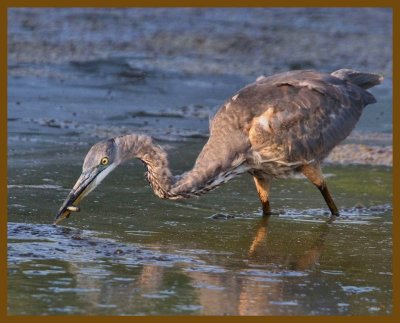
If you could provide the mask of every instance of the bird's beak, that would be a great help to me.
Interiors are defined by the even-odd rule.
[[[70,192],[60,208],[55,218],[54,225],[58,224],[62,220],[69,217],[72,211],[73,212],[79,211],[79,208],[77,206],[83,198],[87,195],[101,182],[97,180],[98,175],[100,174],[105,170],[98,167],[95,167],[81,174],[76,183]]]

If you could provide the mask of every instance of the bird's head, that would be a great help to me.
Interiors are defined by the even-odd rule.
[[[60,208],[56,216],[54,224],[56,224],[65,218],[69,217],[71,212],[79,210],[78,206],[82,199],[95,189],[106,176],[120,164],[120,160],[118,151],[118,147],[114,139],[110,139],[108,140],[102,141],[92,146],[85,158],[83,165],[82,173]]]

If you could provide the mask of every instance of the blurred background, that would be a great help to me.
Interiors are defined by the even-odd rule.
[[[255,78],[259,73],[270,74],[290,69],[309,68],[328,71],[346,66],[362,70],[372,70],[390,78],[392,69],[391,46],[392,17],[390,9],[374,8],[236,8],[229,9],[211,8],[164,9],[160,8],[142,9],[58,9],[11,9],[9,17],[9,58],[12,65],[20,63],[51,63],[55,64],[102,59],[119,58],[128,60],[132,67],[148,70],[160,69],[172,72],[230,74],[236,74]]]

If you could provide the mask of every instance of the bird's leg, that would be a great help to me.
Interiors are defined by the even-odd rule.
[[[331,211],[332,216],[339,216],[339,212],[328,189],[326,182],[323,176],[321,168],[319,164],[309,164],[302,167],[302,172],[320,191],[324,198],[326,203]]]
[[[272,178],[269,176],[260,172],[258,172],[253,174],[253,177],[259,197],[262,204],[263,215],[266,216],[271,215],[271,210],[270,206],[269,197],[270,190]]]

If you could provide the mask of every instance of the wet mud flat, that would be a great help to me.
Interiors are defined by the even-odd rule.
[[[378,103],[366,109],[348,145],[334,150],[330,160],[335,163],[347,163],[391,165],[392,98],[392,62],[391,11],[387,9],[304,8],[170,9],[163,8],[143,9],[21,9],[9,11],[9,75],[14,91],[10,96],[10,121],[22,121],[48,127],[65,129],[83,134],[85,139],[91,136],[103,137],[140,130],[160,138],[195,136],[208,137],[208,119],[213,116],[219,105],[236,91],[262,74],[267,75],[293,69],[313,69],[330,72],[344,67],[380,73],[385,77],[385,82],[371,91],[378,99]],[[24,105],[24,99],[29,101],[29,114]],[[32,100],[36,93],[43,93],[36,100]],[[154,123],[157,118],[166,122]],[[25,86],[27,82],[33,86],[29,89]],[[57,103],[48,100],[50,95]]]
[[[155,10],[131,11],[111,10],[41,11],[22,9],[10,15],[8,104],[8,314],[61,315],[68,314],[105,315],[390,315],[392,311],[392,180],[391,59],[385,34],[390,33],[390,16],[387,11],[338,11],[333,15],[323,11],[253,11]],[[275,181],[272,190],[272,207],[277,213],[267,221],[261,218],[258,198],[251,177],[243,176],[198,199],[172,202],[156,199],[144,178],[142,165],[135,161],[118,169],[83,202],[81,212],[74,214],[60,226],[51,226],[55,213],[80,173],[84,156],[92,144],[105,138],[135,132],[149,134],[168,150],[174,174],[189,170],[208,137],[209,121],[223,101],[260,75],[299,67],[332,70],[343,67],[343,61],[355,68],[383,73],[388,81],[372,91],[379,103],[367,108],[355,130],[328,158],[325,169],[330,188],[342,214],[334,223],[328,224],[327,209],[318,191],[303,178]],[[375,44],[381,50],[353,56],[354,50],[362,47],[361,43]],[[368,32],[356,26],[370,16],[373,26]],[[159,22],[175,15],[184,17],[179,24]],[[295,56],[289,57],[294,39],[302,39]],[[310,40],[305,35],[313,35],[313,56],[308,61]],[[335,60],[326,59],[324,49],[336,51]],[[200,21],[192,28],[184,28],[194,21]],[[275,43],[268,52],[264,44]],[[227,27],[214,32],[223,23]]]

